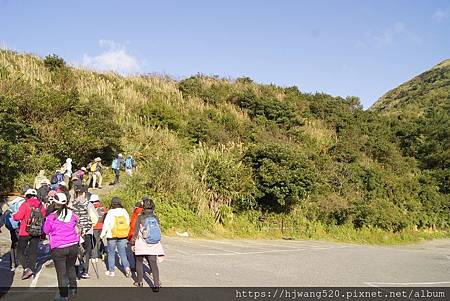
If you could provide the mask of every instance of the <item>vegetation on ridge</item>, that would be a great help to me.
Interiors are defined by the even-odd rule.
[[[80,166],[98,155],[108,162],[116,152],[133,154],[139,163],[137,175],[127,181],[118,193],[129,208],[144,195],[150,195],[156,200],[163,227],[168,233],[187,230],[200,235],[275,237],[282,235],[317,238],[322,237],[371,242],[414,239],[413,229],[447,228],[450,222],[448,188],[423,162],[434,162],[432,168],[444,170],[448,163],[444,148],[448,140],[442,119],[448,121],[448,115],[437,113],[440,118],[426,118],[427,139],[425,143],[405,130],[416,125],[373,111],[363,111],[357,97],[340,98],[320,93],[315,94],[301,93],[298,88],[256,84],[249,77],[232,80],[200,75],[177,81],[165,77],[151,76],[124,77],[111,73],[97,73],[70,67],[58,56],[48,56],[44,59],[3,50],[0,54],[0,189],[6,192],[27,182],[42,168],[52,171],[67,157],[74,159],[74,164]],[[422,158],[420,148],[438,151],[428,154],[437,158]]]

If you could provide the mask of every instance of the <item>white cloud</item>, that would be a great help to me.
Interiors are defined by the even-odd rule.
[[[440,23],[445,22],[448,18],[449,20],[450,15],[450,11],[448,9],[446,10],[441,9],[437,9],[432,16],[433,20],[434,20]]]
[[[84,67],[100,71],[114,71],[123,74],[128,74],[140,71],[140,63],[138,59],[130,54],[124,45],[111,40],[99,40],[99,45],[104,48],[108,48],[104,52],[96,56],[91,56],[84,53],[81,65]]]
[[[409,28],[405,23],[401,22],[395,22],[393,25],[378,33],[366,32],[364,35],[364,39],[360,40],[355,43],[355,47],[360,48],[364,48],[370,46],[374,46],[382,48],[394,45],[398,43],[411,42],[419,45],[422,41],[421,37]]]

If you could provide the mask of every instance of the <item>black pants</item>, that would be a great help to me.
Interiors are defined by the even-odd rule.
[[[71,246],[63,248],[56,248],[51,250],[51,256],[53,260],[56,269],[59,291],[61,297],[68,297],[68,287],[73,288],[77,288],[76,275],[75,264],[77,259],[78,251],[78,244]]]
[[[9,230],[10,234],[11,241],[10,258],[11,258],[10,263],[11,263],[10,266],[12,268],[17,267],[17,255],[18,239],[19,241],[17,230]]]
[[[100,238],[101,230],[93,230],[94,242],[92,254],[93,259],[94,258],[102,258],[102,254],[104,253],[104,249],[105,249],[102,241]]]
[[[120,181],[120,170],[113,169],[114,173],[115,173],[115,177],[114,184],[118,184]]]
[[[82,272],[84,273],[88,273],[89,269],[89,261],[91,257],[92,245],[92,235],[90,234],[85,234],[83,237],[84,241],[82,244],[83,248],[85,252],[83,258]]]
[[[157,256],[155,255],[135,255],[136,261],[137,282],[142,284],[144,275],[143,264],[144,258],[146,258],[148,263],[149,263],[153,276],[154,286],[159,286],[160,281],[159,276],[159,270],[157,262]]]
[[[39,240],[40,242],[40,237],[30,236],[19,236],[18,242],[18,246],[17,250],[19,262],[24,269],[30,268],[35,274],[36,270],[37,255]],[[29,262],[27,262],[27,257],[24,255],[28,246],[28,256]]]

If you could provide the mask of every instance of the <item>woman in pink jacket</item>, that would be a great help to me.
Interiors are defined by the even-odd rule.
[[[56,210],[47,217],[43,229],[45,233],[49,235],[51,254],[56,270],[60,296],[59,300],[68,300],[69,290],[73,297],[76,293],[77,286],[75,264],[77,259],[79,238],[76,227],[78,219],[76,215],[71,209],[67,207],[67,199],[65,193],[57,193],[52,200],[55,205]]]
[[[144,237],[145,235],[145,226],[147,218],[153,218],[157,220],[157,225],[159,229],[159,221],[154,212],[155,206],[154,202],[146,197],[143,198],[143,210],[137,219],[135,224],[134,231],[131,241],[132,249],[135,254],[136,260],[136,264],[137,280],[134,284],[134,286],[143,287],[143,275],[144,277],[143,265],[144,257],[149,264],[153,275],[153,285],[152,289],[156,292],[159,291],[160,284],[158,262],[158,257],[163,257],[165,254],[160,241],[156,243],[148,243]]]

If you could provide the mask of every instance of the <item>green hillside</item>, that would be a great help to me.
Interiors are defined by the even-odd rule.
[[[450,58],[438,64],[431,69],[419,75],[388,92],[381,97],[378,101],[374,103],[370,110],[408,117],[417,117],[426,113],[426,109],[433,107],[440,107],[448,105],[450,98]]]
[[[69,156],[78,167],[84,165],[94,157],[101,156],[108,165],[116,152],[135,155],[139,172],[114,193],[123,198],[129,208],[144,195],[151,195],[156,201],[163,228],[168,233],[187,231],[194,235],[236,237],[271,237],[322,238],[355,241],[385,242],[408,241],[423,237],[438,237],[446,235],[446,231],[424,232],[429,228],[446,229],[450,223],[448,191],[436,184],[435,178],[417,155],[408,151],[404,137],[399,134],[399,120],[373,110],[364,112],[357,97],[333,97],[329,95],[303,93],[296,88],[257,84],[247,77],[231,80],[210,76],[198,75],[179,81],[167,77],[146,75],[126,77],[111,73],[98,73],[69,67],[58,56],[48,56],[44,59],[3,50],[0,54],[0,191],[9,192],[29,183],[39,169],[54,170]]]

